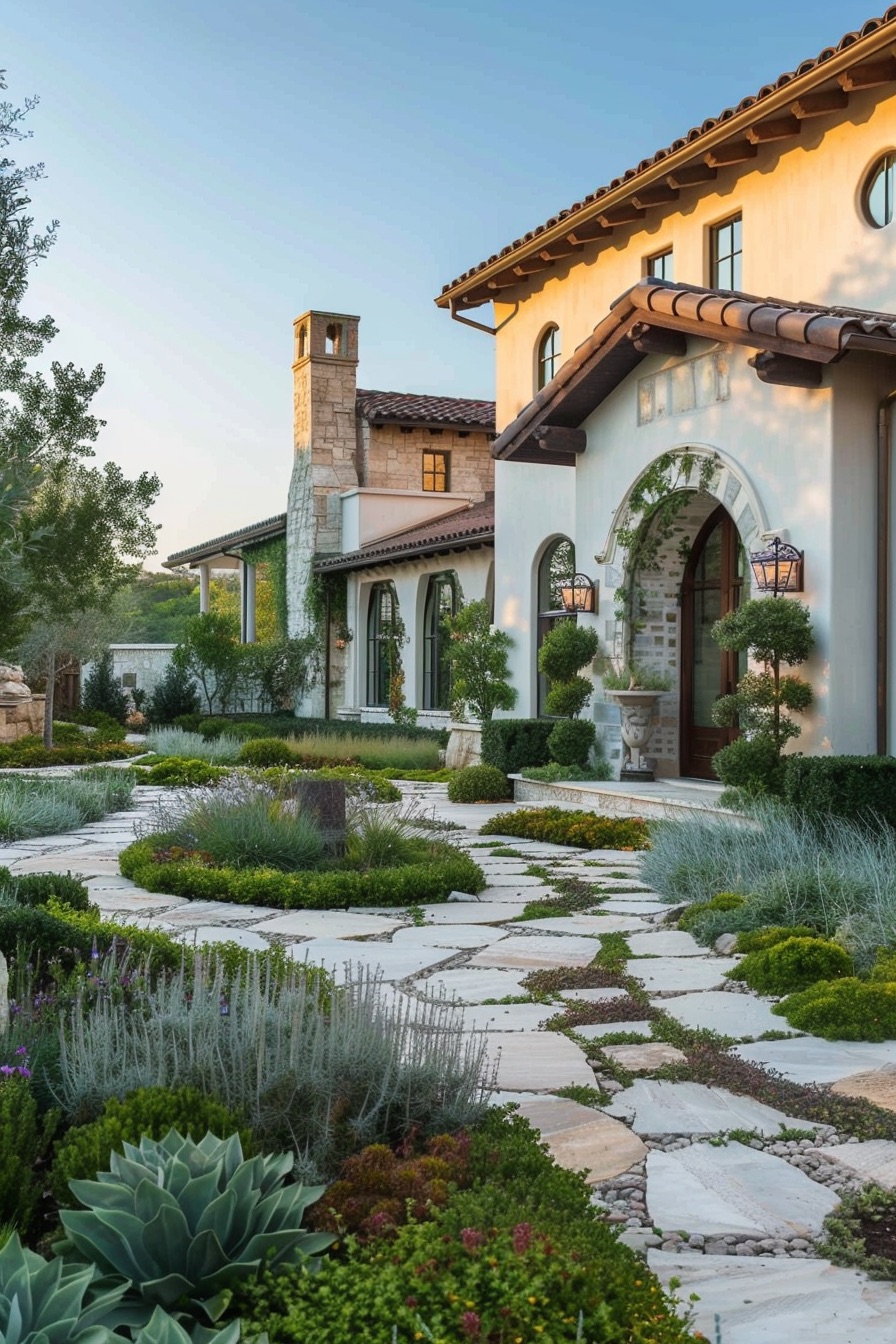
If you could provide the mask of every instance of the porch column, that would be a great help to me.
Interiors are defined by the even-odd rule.
[[[200,585],[200,614],[208,614],[210,609],[210,570],[208,564],[203,563],[198,566]]]
[[[240,565],[241,599],[241,642],[251,644],[256,642],[256,570],[254,565],[241,560]]]

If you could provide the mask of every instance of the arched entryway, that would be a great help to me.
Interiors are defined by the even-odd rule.
[[[739,605],[746,588],[746,554],[733,519],[722,505],[714,510],[696,536],[683,576],[681,619],[681,646],[680,769],[683,776],[716,779],[711,757],[736,736],[736,730],[714,726],[711,715],[712,705],[720,696],[732,692],[746,667],[746,656],[720,650],[710,633],[716,621]]]

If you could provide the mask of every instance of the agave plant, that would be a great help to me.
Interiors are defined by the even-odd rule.
[[[157,1306],[150,1319],[135,1337],[135,1344],[238,1344],[241,1327],[241,1321],[232,1322],[220,1330],[204,1329],[200,1326],[196,1326],[189,1332],[173,1317]],[[257,1336],[253,1344],[267,1344],[267,1335]]]
[[[123,1283],[97,1291],[90,1290],[99,1275],[94,1265],[68,1264],[59,1259],[49,1261],[22,1246],[17,1234],[13,1234],[0,1251],[0,1340],[5,1344],[111,1344],[122,1339],[110,1327],[127,1321],[127,1312],[120,1304],[129,1284]]]
[[[295,1161],[291,1153],[244,1159],[238,1134],[222,1140],[209,1133],[199,1144],[172,1129],[160,1142],[144,1137],[138,1147],[124,1143],[124,1155],[111,1153],[111,1171],[100,1173],[96,1181],[71,1180],[70,1190],[86,1209],[61,1213],[66,1238],[56,1249],[92,1262],[101,1272],[125,1277],[146,1307],[200,1314],[214,1324],[226,1308],[233,1284],[256,1274],[262,1265],[293,1265],[324,1250],[334,1238],[306,1232],[300,1227],[305,1208],[319,1199],[325,1188],[284,1183]]]

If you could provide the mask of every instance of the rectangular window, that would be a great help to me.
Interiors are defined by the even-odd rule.
[[[126,672],[121,675],[121,685],[125,688],[136,688],[137,684],[137,674],[132,672]]]
[[[673,268],[673,250],[670,248],[647,259],[646,268],[646,278],[654,278],[672,283],[674,279]]]
[[[738,291],[742,289],[742,215],[737,215],[713,228],[710,233],[711,287],[717,289]]]
[[[434,452],[424,451],[422,456],[423,460],[422,471],[422,487],[423,491],[446,492],[450,490],[449,474],[449,464],[450,454],[446,452]]]

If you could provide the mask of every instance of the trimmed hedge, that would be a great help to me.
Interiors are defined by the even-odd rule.
[[[557,807],[521,809],[516,812],[499,814],[480,828],[480,835],[497,834],[592,849],[640,850],[648,847],[648,825],[643,819],[609,817],[582,810],[567,810]]]
[[[784,758],[784,782],[783,793],[785,802],[818,819],[832,815],[869,821],[881,820],[896,828],[896,757],[842,755],[823,757],[790,756]]]
[[[471,803],[504,801],[512,797],[512,788],[509,781],[503,772],[492,766],[480,764],[469,766],[458,771],[448,784],[447,793],[449,801],[456,803]]]
[[[157,835],[132,843],[120,855],[121,873],[146,890],[199,899],[227,900],[239,904],[259,904],[277,908],[340,909],[351,905],[403,907],[414,904],[445,901],[453,890],[476,894],[487,885],[483,872],[473,861],[450,845],[433,846],[431,859],[394,868],[286,873],[267,868],[245,869],[210,867],[187,858],[158,863],[153,857],[166,842],[166,836]]]
[[[95,746],[70,744],[66,743],[47,750],[38,736],[27,736],[10,745],[0,745],[0,768],[36,768],[61,765],[99,764],[126,759],[144,753],[145,747],[124,743],[108,743]]]
[[[526,766],[536,767],[548,764],[551,758],[547,741],[556,725],[556,719],[494,719],[483,723],[481,738],[481,763],[494,766],[505,774],[518,773]]]
[[[349,735],[376,738],[398,737],[425,740],[438,739],[440,747],[447,745],[448,730],[412,725],[398,725],[390,723],[365,723],[340,719],[302,718],[289,715],[261,715],[244,714],[231,716],[182,716],[186,728],[186,718],[191,718],[191,731],[199,731],[203,736],[214,737],[224,732],[231,733],[239,725],[258,725],[265,728],[265,736],[296,736],[325,734],[334,736]],[[192,726],[195,717],[196,727]]]

